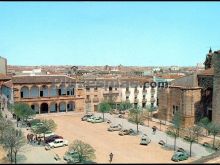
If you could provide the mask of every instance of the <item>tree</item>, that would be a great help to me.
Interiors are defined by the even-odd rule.
[[[9,127],[5,133],[3,137],[3,147],[9,151],[9,153],[10,159],[12,164],[13,160],[13,152],[14,154],[14,158],[16,164],[17,161],[17,154],[20,150],[22,146],[24,146],[26,142],[25,139],[23,132],[21,130],[17,130],[13,127]]]
[[[18,131],[17,132],[15,141],[15,145],[13,150],[15,161],[15,165],[17,162],[17,154],[20,150],[26,143],[26,140],[24,135],[22,131],[20,130]]]
[[[166,134],[171,137],[174,137],[174,152],[176,149],[176,139],[178,136],[178,130],[173,126],[169,127],[166,131]]]
[[[184,138],[184,140],[189,142],[190,144],[190,155],[191,157],[192,145],[192,144],[196,142],[197,140],[198,142],[198,138],[200,134],[197,134],[200,132],[201,128],[202,127],[194,126],[188,129],[188,138]]]
[[[132,109],[132,104],[126,101],[120,103],[118,109],[120,110],[118,111],[122,111],[129,110],[131,107]]]
[[[215,139],[216,135],[220,133],[220,125],[216,123],[212,122],[208,124],[208,131],[209,131],[212,136],[213,134],[213,150],[215,147]]]
[[[149,123],[151,116],[152,118],[152,113],[154,110],[152,106],[148,106],[147,109],[147,113],[148,125],[149,128]]]
[[[207,117],[203,117],[205,118],[200,119],[198,125],[206,129],[206,135],[208,135],[208,126],[210,122],[209,118]]]
[[[174,115],[172,122],[174,127],[175,129],[176,127],[177,132],[177,136],[179,136],[179,132],[182,126],[183,120],[182,114],[180,112],[176,112]]]
[[[103,122],[104,120],[104,113],[106,113],[110,111],[111,109],[111,105],[110,107],[109,103],[103,101],[103,103],[102,101],[99,105],[99,109],[98,107],[99,113],[100,111],[103,115]]]
[[[44,140],[45,138],[45,133],[49,131],[53,131],[51,132],[55,131],[56,127],[57,129],[57,124],[51,119],[47,120],[40,120],[41,124],[42,122],[43,124],[34,128],[31,128],[31,131],[35,134],[44,134]]]
[[[202,127],[201,127],[198,125],[197,125],[193,127],[193,131],[197,138],[196,137],[197,144],[199,141],[199,137],[201,136],[202,132],[203,132]]]
[[[8,128],[13,126],[13,123],[9,120],[4,119],[6,118],[1,118],[0,121],[0,142],[2,142],[3,138],[3,137],[5,133]]]
[[[69,151],[73,151],[72,150],[76,151],[79,155],[79,160],[81,164],[84,161],[89,161],[95,159],[96,155],[95,157],[95,149],[89,144],[82,142],[84,141],[79,140],[78,140],[73,141],[69,146]]]
[[[35,112],[28,104],[24,103],[15,103],[13,106],[12,104],[10,110],[11,108],[14,113],[15,113],[17,120],[17,128],[18,126],[18,118],[22,119],[23,121],[25,120],[26,122],[28,118],[35,115],[36,114]]]
[[[146,118],[144,113],[143,109],[142,109],[139,107],[135,108],[134,108],[130,110],[129,116],[129,120],[133,122],[137,125],[137,134],[139,132],[138,128],[139,124],[143,123]]]

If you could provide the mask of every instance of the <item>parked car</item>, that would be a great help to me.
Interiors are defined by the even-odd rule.
[[[143,135],[141,138],[140,145],[147,145],[151,142],[150,138],[146,135]]]
[[[158,144],[163,145],[161,146],[165,145],[165,142],[163,140],[160,140]]]
[[[120,112],[119,110],[119,114],[125,114],[125,111],[121,110]]]
[[[88,118],[93,116],[93,114],[85,114],[81,119],[82,121],[86,121],[87,119]]]
[[[118,116],[119,118],[123,118],[125,117],[121,114],[119,114]]]
[[[202,145],[205,147],[209,147],[210,149],[211,145],[207,142],[204,142]]]
[[[107,120],[107,123],[110,124],[112,122],[109,120]]]
[[[73,150],[69,151],[67,151],[64,156],[63,159],[67,161],[68,162],[77,163],[81,162],[79,160],[79,155],[77,151]]]
[[[184,152],[186,151],[182,148],[178,148],[177,151],[178,152]]]
[[[123,129],[125,130],[121,130],[119,133],[120,136],[129,135],[131,135],[135,133],[133,129]]]
[[[189,154],[188,154],[185,152],[175,152],[171,159],[171,160],[176,162],[186,160],[189,158]]]
[[[92,116],[87,118],[87,122],[90,122],[96,118],[95,116]]]
[[[53,142],[57,139],[63,139],[63,137],[61,136],[56,135],[52,135],[50,136],[45,138],[45,143],[48,143]]]
[[[49,144],[47,145],[51,148],[55,148],[59,147],[66,146],[68,145],[68,141],[63,139],[55,139],[54,142],[47,143]]]
[[[102,117],[97,117],[92,120],[90,121],[93,123],[99,123],[104,122]]]
[[[119,125],[114,125],[109,127],[107,130],[111,132],[114,131],[120,131],[122,128],[121,124],[117,124]]]

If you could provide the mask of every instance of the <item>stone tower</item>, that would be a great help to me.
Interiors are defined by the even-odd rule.
[[[213,81],[213,97],[212,114],[212,118],[213,122],[219,123],[220,125],[220,49],[219,51],[215,51],[213,57],[214,74]]]

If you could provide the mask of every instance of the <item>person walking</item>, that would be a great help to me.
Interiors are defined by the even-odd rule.
[[[109,163],[110,162],[111,164],[113,157],[113,153],[110,153],[109,157],[110,157]]]

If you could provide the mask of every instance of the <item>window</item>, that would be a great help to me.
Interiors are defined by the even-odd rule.
[[[114,89],[117,90],[117,88]]]
[[[95,87],[94,90],[97,91],[97,87]]]
[[[137,99],[137,96],[135,96],[135,99]]]
[[[126,96],[126,100],[130,99],[129,98],[129,96]]]
[[[90,97],[90,95],[87,95],[86,98],[89,99]]]
[[[112,87],[109,87],[109,91],[112,91]]]
[[[146,95],[143,95],[143,99],[145,99]]]
[[[23,92],[19,93],[21,94],[21,98],[23,98]]]
[[[69,93],[71,92],[67,91],[67,95],[71,94]]]
[[[87,86],[86,91],[90,91],[90,87],[89,89]]]
[[[40,91],[40,97],[43,97],[43,91]]]

